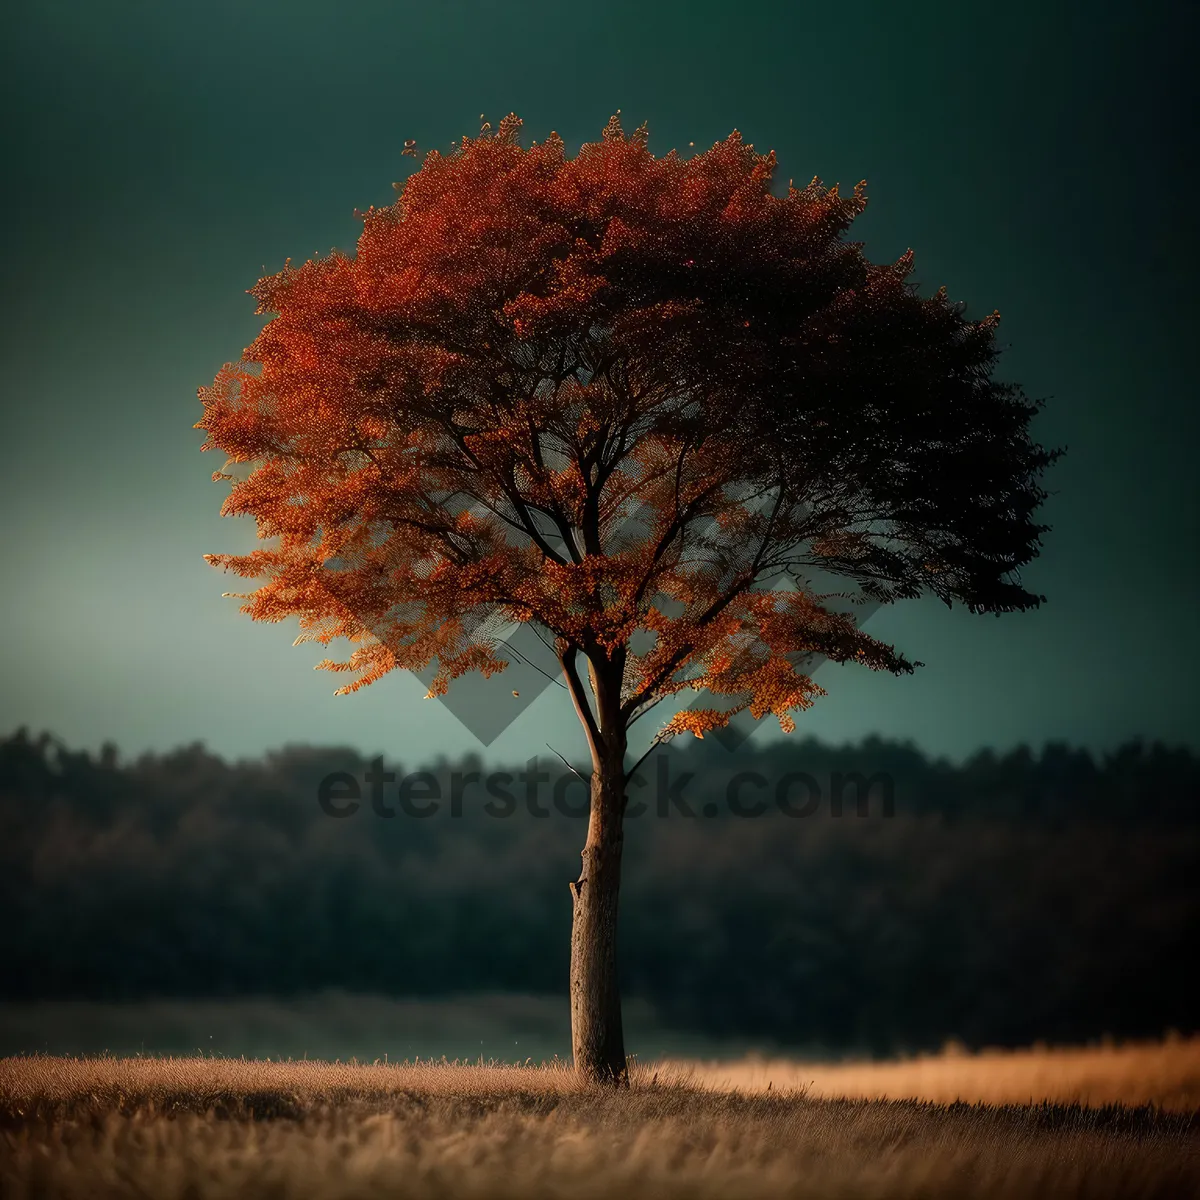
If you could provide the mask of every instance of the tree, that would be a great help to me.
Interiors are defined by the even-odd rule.
[[[770,191],[776,156],[756,154],[735,132],[701,156],[651,155],[645,125],[626,138],[617,115],[572,161],[557,134],[523,149],[514,113],[446,155],[431,150],[390,207],[368,211],[356,251],[285,268],[249,289],[272,319],[242,356],[201,392],[206,447],[224,450],[232,486],[222,512],[252,515],[271,546],[246,555],[207,555],[211,563],[266,583],[240,597],[255,620],[299,619],[302,640],[355,642],[348,659],[318,666],[350,673],[349,693],[395,670],[438,665],[432,695],[468,671],[501,671],[496,629],[530,621],[552,641],[591,752],[590,821],[573,898],[571,973],[572,1041],[577,1070],[602,1081],[627,1077],[616,969],[616,930],[629,727],[660,703],[695,689],[711,700],[670,717],[655,740],[718,728],[739,711],[775,716],[785,731],[821,691],[802,670],[813,654],[901,674],[919,666],[863,632],[813,584],[818,572],[842,578],[855,596],[885,602],[929,593],[981,613],[1030,609],[1045,599],[1023,589],[1017,573],[1040,549],[1038,474],[1059,455],[1032,442],[1027,427],[1039,404],[992,378],[998,313],[970,322],[944,292],[922,299],[911,282],[912,251],[892,265],[871,264],[843,235],[866,204],[863,182],[847,198],[817,181],[778,197]]]

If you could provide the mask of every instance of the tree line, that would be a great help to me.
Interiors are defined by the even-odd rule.
[[[660,815],[654,786],[646,789],[646,813],[627,826],[619,955],[623,992],[650,1002],[664,1023],[707,1034],[883,1053],[934,1047],[951,1037],[973,1046],[1145,1036],[1198,1029],[1194,953],[1200,930],[1200,759],[1192,751],[1135,741],[1102,756],[1059,744],[978,753],[959,764],[929,757],[912,745],[871,738],[839,747],[802,739],[728,754],[706,742],[661,751],[641,769],[647,779],[691,777]],[[485,764],[476,756],[425,763],[379,762],[351,748],[296,745],[232,763],[196,745],[125,760],[111,744],[92,754],[22,728],[0,741],[1,999],[293,995],[326,988],[425,997],[498,990],[566,994],[571,910],[567,884],[579,867],[581,789],[558,807],[547,783],[535,816],[517,783],[511,812],[495,820],[494,795],[461,779],[530,772],[530,764]],[[751,818],[729,803],[731,779],[751,772],[764,781],[738,793],[750,800],[773,795],[778,780],[804,775],[826,789],[836,775],[875,782],[862,809],[851,795],[838,816],[823,802],[799,819],[771,803]],[[443,799],[459,784],[460,803],[416,819],[394,804],[401,780],[420,770],[433,776]],[[340,774],[361,782],[358,810],[332,819],[318,801],[323,781]],[[383,818],[373,808],[369,771],[394,773]],[[536,767],[557,780],[566,768],[547,754]]]

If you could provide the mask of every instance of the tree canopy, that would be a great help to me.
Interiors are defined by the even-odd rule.
[[[251,514],[272,546],[244,555],[209,555],[212,563],[266,583],[241,598],[256,620],[300,619],[302,640],[355,642],[348,659],[319,665],[351,674],[348,693],[395,669],[438,665],[433,694],[467,671],[501,669],[496,633],[514,622],[532,622],[554,639],[570,680],[576,655],[613,666],[621,686],[610,717],[624,727],[661,700],[696,687],[714,700],[672,718],[664,731],[704,733],[745,708],[792,728],[792,715],[821,691],[802,671],[811,654],[901,673],[917,665],[862,631],[812,581],[833,574],[856,596],[883,602],[928,593],[976,611],[1022,611],[1045,599],[1024,589],[1018,573],[1039,551],[1039,473],[1058,456],[1031,441],[1028,425],[1039,404],[993,377],[998,313],[970,321],[943,289],[925,299],[911,280],[912,250],[890,265],[872,264],[845,234],[867,203],[863,182],[848,197],[818,181],[773,195],[774,152],[760,155],[735,132],[702,155],[654,157],[645,125],[627,137],[617,116],[570,160],[557,133],[524,149],[514,113],[445,154],[430,150],[390,207],[368,211],[354,258],[338,252],[260,280],[251,291],[271,320],[243,355],[203,390],[205,445],[228,455],[226,514]],[[594,741],[601,718],[584,704],[581,716]]]

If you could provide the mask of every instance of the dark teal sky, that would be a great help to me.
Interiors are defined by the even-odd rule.
[[[217,515],[225,490],[209,480],[218,456],[200,456],[196,392],[262,328],[246,288],[284,263],[356,245],[355,206],[386,205],[417,162],[399,155],[406,138],[437,148],[515,109],[527,140],[558,130],[573,154],[620,107],[627,130],[648,119],[652,152],[703,150],[736,128],[761,151],[776,149],[780,181],[868,182],[869,209],[852,231],[873,260],[892,261],[911,245],[923,293],[942,285],[975,316],[1001,310],[1001,376],[1048,400],[1036,434],[1070,451],[1048,478],[1050,535],[1026,582],[1050,600],[1040,612],[981,618],[921,600],[878,613],[868,627],[928,665],[908,679],[828,666],[816,676],[831,694],[801,718],[800,730],[839,740],[877,730],[956,757],[981,746],[1061,738],[1099,748],[1136,734],[1197,744],[1197,498],[1195,92],[1184,81],[1198,30],[1186,4],[890,3],[467,3],[159,2],[40,1],[8,12],[4,42],[4,431],[0,731],[25,723],[91,747],[110,737],[128,752],[200,739],[224,754],[253,754],[287,741],[343,742],[405,758],[472,748],[472,739],[414,678],[397,674],[353,696],[334,699],[335,676],[312,671],[321,647],[292,647],[295,627],[255,625],[220,594],[235,585],[200,557],[250,545],[254,530]],[[492,747],[506,758],[582,743],[555,688]]]

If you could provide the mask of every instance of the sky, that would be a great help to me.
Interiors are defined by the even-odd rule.
[[[225,756],[250,756],[289,742],[344,744],[405,759],[482,748],[412,675],[396,673],[352,696],[335,698],[336,676],[312,671],[324,649],[292,645],[296,627],[255,624],[220,594],[237,586],[201,558],[254,545],[253,525],[220,517],[219,455],[201,455],[197,390],[248,346],[264,323],[246,289],[284,264],[356,246],[355,210],[394,202],[393,184],[420,166],[400,153],[406,139],[438,149],[515,110],[526,142],[557,130],[572,155],[620,108],[626,130],[648,120],[652,153],[702,151],[734,130],[778,159],[777,181],[867,182],[868,208],[850,232],[873,261],[893,261],[911,246],[922,295],[943,284],[974,318],[1001,310],[999,377],[1046,401],[1033,433],[1068,454],[1046,477],[1049,535],[1023,582],[1049,599],[1036,613],[977,616],[924,599],[878,611],[867,629],[927,665],[908,678],[827,665],[815,677],[829,693],[799,719],[799,732],[841,742],[877,732],[959,760],[979,748],[1062,740],[1101,751],[1136,735],[1196,746],[1198,527],[1195,262],[1196,92],[1185,81],[1198,20],[1186,3],[812,4],[797,2],[569,4],[275,0],[174,5],[145,1],[43,0],[7,10],[2,64],[5,252],[0,265],[4,443],[0,668],[0,734],[24,724],[89,748],[111,739],[126,755],[199,741]],[[584,740],[561,690],[550,687],[489,748],[506,761],[554,748],[580,754]],[[781,736],[765,721],[755,741]]]

